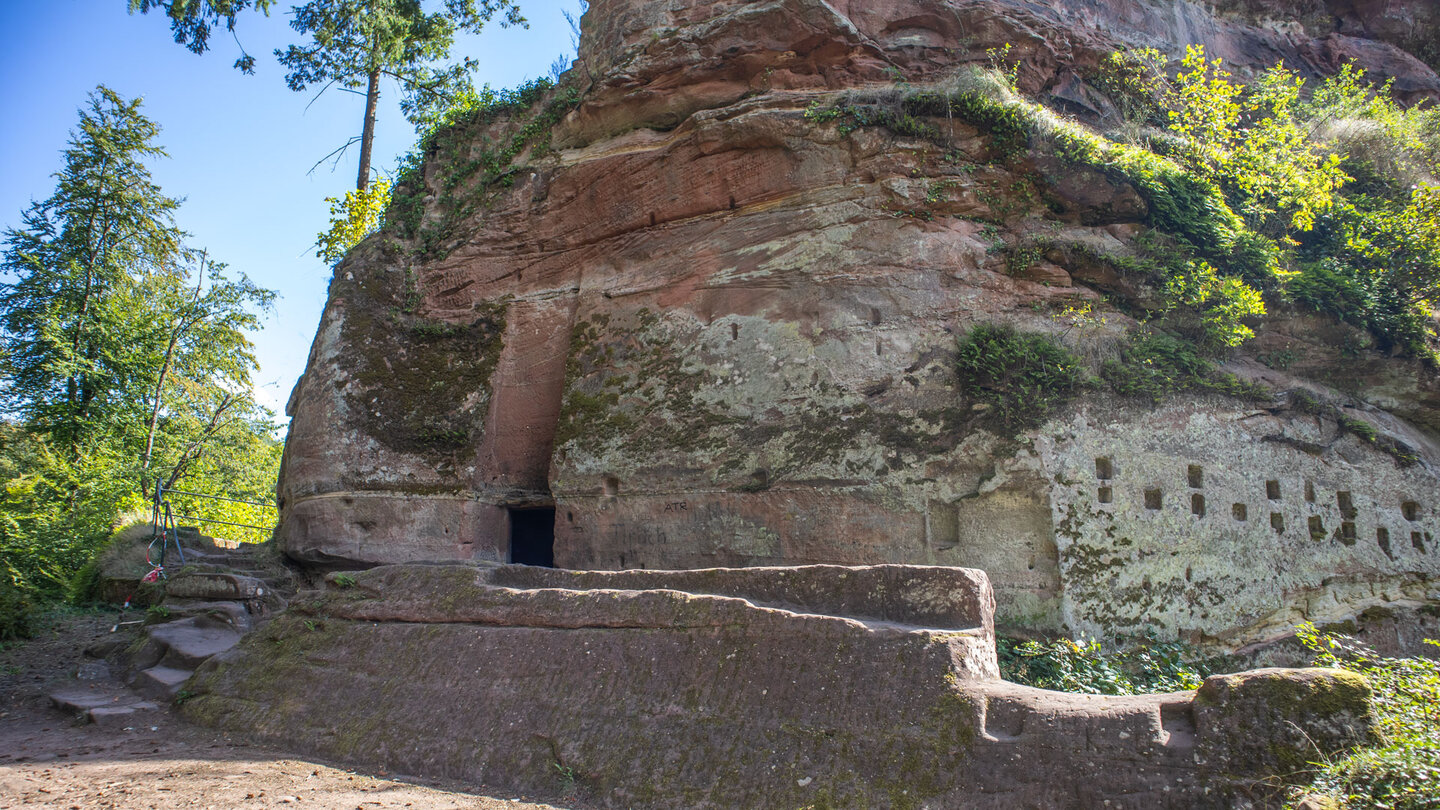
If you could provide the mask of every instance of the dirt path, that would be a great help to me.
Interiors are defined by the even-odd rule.
[[[191,726],[169,709],[105,727],[76,724],[51,706],[45,695],[52,684],[73,683],[85,646],[107,636],[114,616],[94,613],[56,617],[37,638],[0,650],[0,810],[25,807],[84,808],[333,808],[340,810],[381,808],[514,810],[583,810],[575,804],[552,805],[498,791],[468,792],[453,784],[383,774],[364,774],[291,757],[235,737]]]

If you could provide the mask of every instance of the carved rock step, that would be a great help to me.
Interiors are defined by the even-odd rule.
[[[161,712],[159,704],[150,700],[143,699],[128,690],[121,689],[111,682],[67,686],[49,694],[49,699],[56,708],[67,714],[101,726],[121,727],[147,722],[151,715]]]
[[[206,551],[187,549],[185,553],[185,560],[187,564],[200,564],[225,568],[247,573],[256,572],[262,572],[267,567],[264,560],[251,553],[233,550]]]
[[[147,643],[132,659],[131,668],[142,670],[158,665],[163,665],[171,668],[192,670],[205,660],[234,646],[243,636],[226,621],[205,614],[145,628]]]
[[[243,603],[232,601],[221,601],[175,598],[168,598],[164,604],[171,621],[195,617],[204,616],[225,622],[236,631],[242,634],[250,632],[255,627],[255,618]]]
[[[180,691],[183,685],[193,674],[193,670],[157,665],[144,670],[137,674],[132,684],[133,688],[145,696],[161,700],[172,700]]]
[[[271,588],[264,581],[254,577],[231,573],[207,572],[186,573],[171,579],[166,583],[165,589],[168,596],[183,598],[221,600],[251,600],[265,597]]]

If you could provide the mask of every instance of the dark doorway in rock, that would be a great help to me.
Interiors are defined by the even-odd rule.
[[[555,509],[551,507],[541,508],[510,509],[510,548],[509,563],[548,567],[554,567],[554,537]]]

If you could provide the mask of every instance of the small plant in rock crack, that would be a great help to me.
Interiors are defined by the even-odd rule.
[[[354,576],[346,573],[341,573],[336,575],[333,579],[334,584],[341,588],[352,588],[358,583]]]
[[[576,785],[576,775],[572,767],[563,765],[559,762],[552,763],[561,792],[565,795],[570,795],[575,791]]]

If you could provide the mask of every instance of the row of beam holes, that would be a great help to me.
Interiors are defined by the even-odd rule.
[[[1341,543],[1354,546],[1357,534],[1354,518],[1356,514],[1351,493],[1347,491],[1337,492],[1337,502],[1343,517],[1340,536]],[[1104,483],[1114,478],[1113,461],[1107,457],[1095,458],[1096,476]],[[1193,489],[1203,489],[1204,475],[1202,465],[1187,465],[1187,485]],[[1145,509],[1160,510],[1163,505],[1163,494],[1159,488],[1144,490]],[[1388,529],[1380,526],[1376,531],[1377,543],[1387,557],[1394,558]],[[1193,515],[1203,518],[1207,512],[1203,493],[1191,493],[1191,510]],[[1326,535],[1321,516],[1311,516],[1308,521],[1309,531],[1313,539],[1323,539]],[[1406,521],[1415,522],[1419,520],[1419,504],[1413,501],[1404,501],[1402,505],[1402,512]],[[1273,502],[1282,500],[1279,480],[1266,480],[1266,497]],[[1113,487],[1103,483],[1097,490],[1097,500],[1104,505],[1113,502]],[[1284,515],[1276,511],[1269,514],[1271,528],[1277,533],[1283,533],[1285,529]],[[1241,522],[1248,521],[1248,506],[1242,503],[1233,503],[1232,518]],[[1411,531],[1412,548],[1424,553],[1426,536],[1419,531]],[[1305,484],[1306,501],[1312,503],[1317,501],[1313,481]]]

